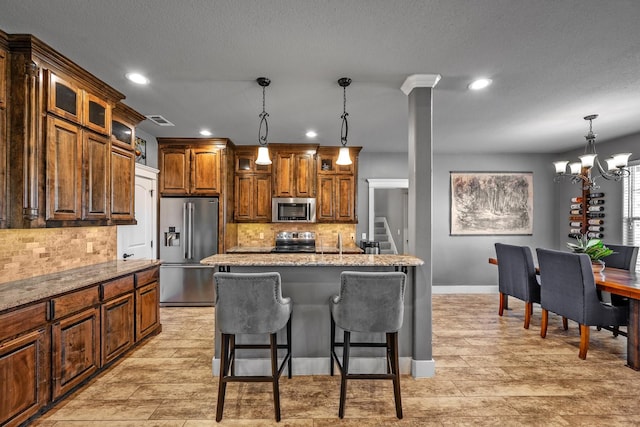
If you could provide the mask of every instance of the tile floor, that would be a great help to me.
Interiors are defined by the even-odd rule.
[[[281,379],[282,422],[273,421],[271,388],[269,384],[229,384],[222,425],[258,427],[272,425],[299,427],[368,426],[597,426],[621,426],[640,425],[640,373],[625,367],[626,339],[592,328],[590,349],[586,361],[578,359],[579,334],[576,324],[571,322],[569,331],[562,330],[560,318],[551,314],[547,339],[539,337],[540,309],[535,307],[531,329],[523,330],[523,303],[510,299],[511,309],[501,318],[497,316],[498,295],[434,295],[433,300],[433,350],[436,363],[436,377],[416,380],[406,375],[401,382],[405,419],[395,419],[391,381],[350,382],[344,420],[338,419],[339,377],[303,376]],[[211,375],[213,308],[162,308],[163,332],[132,352],[123,360],[57,405],[32,424],[39,426],[215,426],[217,379]]]

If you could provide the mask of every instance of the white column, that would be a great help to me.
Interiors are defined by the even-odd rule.
[[[436,374],[432,350],[432,232],[433,222],[432,217],[433,187],[432,95],[433,89],[440,79],[440,75],[426,74],[416,74],[408,77],[400,89],[408,96],[409,105],[408,118],[408,165],[409,169],[408,212],[409,253],[424,260],[424,265],[415,269],[414,288],[415,296],[412,363],[412,376],[417,377],[430,377]]]

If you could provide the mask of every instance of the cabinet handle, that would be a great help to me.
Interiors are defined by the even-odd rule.
[[[50,301],[49,320],[53,320],[55,317],[55,300],[52,300]]]

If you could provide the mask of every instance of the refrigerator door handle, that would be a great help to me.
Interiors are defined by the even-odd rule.
[[[186,226],[187,233],[186,252],[185,257],[190,260],[193,258],[193,237],[194,215],[194,206],[192,202],[186,203],[187,217],[187,228]]]
[[[189,202],[185,202],[184,204],[183,202],[183,216],[184,246],[184,252],[183,257],[185,260],[188,259],[189,238],[188,217],[188,206]]]

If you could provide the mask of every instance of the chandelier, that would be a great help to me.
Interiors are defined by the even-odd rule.
[[[258,156],[255,162],[258,165],[268,165],[272,164],[267,146],[268,132],[268,123],[267,118],[269,115],[265,109],[265,88],[270,85],[270,79],[264,77],[260,77],[255,80],[262,88],[262,111],[259,115],[260,121],[258,137],[259,146],[258,151]]]
[[[628,160],[632,153],[624,153],[614,154],[611,158],[605,159],[607,169],[604,168],[597,156],[596,147],[596,135],[592,130],[592,121],[599,116],[596,114],[584,116],[584,120],[589,121],[589,131],[585,137],[587,141],[583,155],[579,157],[580,161],[570,163],[565,160],[553,162],[556,171],[556,175],[553,181],[558,182],[564,178],[569,177],[573,183],[583,182],[583,189],[595,189],[599,188],[592,176],[592,171],[595,165],[600,176],[608,180],[620,181],[623,176],[629,176],[629,171],[627,168]],[[567,164],[569,167],[569,173],[567,173]]]

